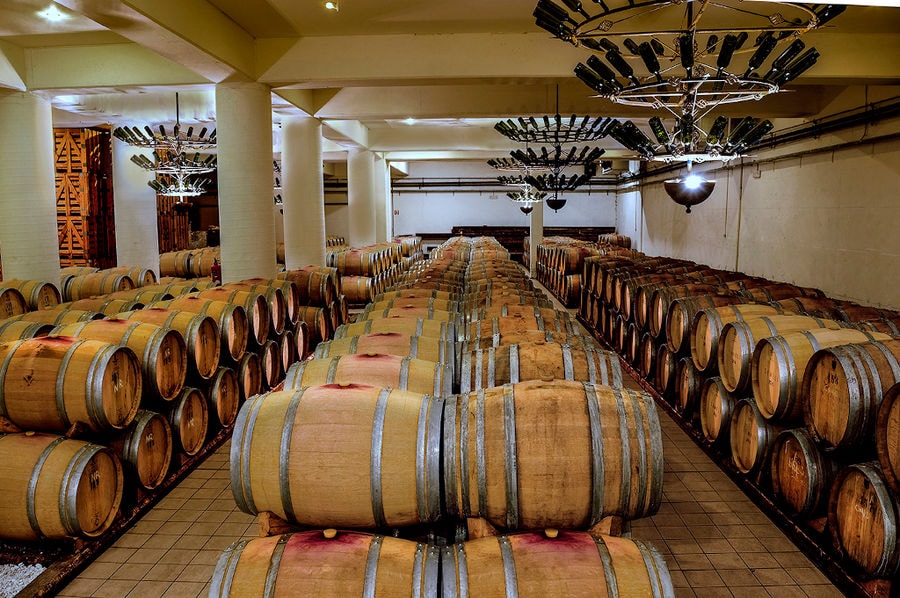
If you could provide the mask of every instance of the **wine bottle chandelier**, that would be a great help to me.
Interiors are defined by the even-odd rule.
[[[575,75],[600,96],[618,103],[657,109],[666,108],[679,114],[691,114],[698,120],[717,105],[758,99],[775,92],[814,65],[820,55],[815,48],[806,49],[799,37],[807,31],[820,27],[844,11],[845,6],[772,2],[755,2],[749,4],[740,0],[670,0],[628,1],[621,4],[596,0],[591,4],[599,11],[591,15],[579,0],[562,0],[564,7],[551,0],[539,0],[533,12],[537,25],[562,40],[597,53],[575,67]],[[785,46],[767,68],[762,67],[779,46]],[[623,48],[610,38],[620,38]],[[647,70],[639,74],[636,66]]]
[[[112,135],[131,146],[152,150],[153,160],[142,154],[133,155],[130,161],[155,175],[147,184],[160,195],[178,197],[181,203],[185,197],[199,196],[204,193],[207,185],[211,183],[209,178],[197,179],[198,175],[209,173],[216,169],[217,158],[215,154],[200,155],[202,152],[211,150],[216,147],[216,129],[208,133],[208,127],[203,127],[195,133],[195,127],[189,126],[186,130],[181,127],[179,99],[176,92],[176,122],[170,131],[163,125],[158,125],[155,130],[149,126],[124,126],[115,128]]]

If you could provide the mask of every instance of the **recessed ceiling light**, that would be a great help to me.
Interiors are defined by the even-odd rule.
[[[324,2],[324,7],[328,10],[335,11],[333,12],[338,12],[339,10],[339,5],[337,1],[338,0],[329,0]]]
[[[60,22],[69,19],[69,15],[62,12],[55,4],[52,4],[44,9],[37,12],[37,15],[44,20],[50,22]]]

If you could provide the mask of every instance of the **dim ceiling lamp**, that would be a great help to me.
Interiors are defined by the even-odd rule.
[[[338,12],[340,9],[337,0],[330,0],[323,3],[324,8],[331,11]]]
[[[595,53],[574,68],[576,76],[601,97],[618,103],[693,114],[700,118],[699,112],[723,104],[758,99],[775,92],[814,65],[820,55],[814,48],[803,51],[806,45],[798,38],[807,31],[820,27],[844,11],[845,6],[780,2],[753,2],[751,6],[741,0],[705,0],[593,1],[591,15],[580,0],[562,0],[563,7],[553,0],[539,0],[533,12],[537,25],[562,40]],[[777,57],[763,68],[772,54]],[[611,38],[618,38],[623,48]]]
[[[57,5],[52,4],[44,9],[37,12],[37,16],[47,22],[54,23],[62,22],[67,20],[71,17],[59,9]]]
[[[709,181],[702,176],[691,172],[691,162],[687,162],[688,174],[684,177],[664,181],[664,188],[669,197],[678,204],[686,207],[686,213],[691,213],[691,207],[705,201],[711,194],[715,186],[715,181]]]
[[[112,131],[115,137],[132,146],[152,150],[153,160],[142,154],[132,156],[131,161],[146,170],[155,174],[155,178],[147,183],[160,195],[178,197],[181,203],[185,198],[203,194],[205,186],[212,181],[208,179],[197,180],[195,176],[215,171],[217,159],[215,154],[201,155],[201,152],[213,149],[216,145],[216,129],[207,134],[208,128],[203,126],[195,136],[194,127],[190,126],[185,130],[181,128],[179,98],[176,92],[176,124],[168,131],[164,125],[158,125],[155,130],[148,125],[141,128],[134,126],[117,127]]]

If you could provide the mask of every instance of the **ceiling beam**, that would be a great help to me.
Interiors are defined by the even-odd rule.
[[[60,4],[129,39],[197,73],[212,82],[243,79],[255,79],[256,71],[253,37],[205,0],[125,0],[114,2],[103,0],[57,0]]]
[[[25,54],[22,49],[0,40],[0,88],[14,89],[20,91],[26,91],[26,85],[22,78],[22,74],[25,70]]]

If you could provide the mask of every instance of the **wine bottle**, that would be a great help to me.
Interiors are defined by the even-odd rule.
[[[773,61],[769,71],[763,77],[764,80],[770,81],[783,71],[788,64],[805,48],[805,43],[800,39],[796,39],[777,57]]]
[[[649,119],[649,125],[657,140],[660,144],[668,148],[670,141],[669,135],[664,126],[660,117],[654,116]]]
[[[711,34],[707,41],[706,50],[706,55],[711,55],[715,53],[718,40],[718,36],[714,34]]]
[[[694,43],[693,34],[684,34],[678,37],[678,44],[682,67],[686,70],[688,78],[690,78],[692,73],[691,72],[694,65]]]
[[[820,27],[845,11],[847,7],[844,5],[827,5],[816,12],[817,20],[816,27]]]
[[[707,137],[707,144],[715,146],[721,145],[726,129],[729,120],[724,116],[719,115],[715,120],[711,128]]]
[[[622,76],[632,81],[635,85],[639,85],[640,83],[634,75],[633,69],[629,63],[624,59],[618,51],[609,50],[606,54],[606,59]]]
[[[664,56],[665,52],[665,48],[659,40],[655,38],[651,38],[650,43],[655,53],[659,56]]]
[[[615,73],[601,60],[597,56],[593,55],[587,59],[587,64],[599,77],[608,86],[615,90],[619,90],[623,87],[618,81]]]
[[[579,40],[582,45],[594,51],[603,53],[604,49],[595,38],[584,38]]]
[[[751,116],[747,116],[741,120],[737,127],[733,129],[723,150],[726,153],[732,153],[744,138],[757,123],[757,119]]]
[[[626,38],[623,42],[625,46],[634,57],[640,55],[639,47],[631,38]]]
[[[542,18],[552,23],[555,22],[562,24],[567,22],[577,26],[577,22],[572,19],[569,13],[566,9],[561,7],[551,0],[539,0],[533,13],[536,18]]]
[[[591,16],[583,9],[582,4],[579,0],[563,0],[563,3],[571,10],[580,14],[588,20]]]
[[[739,145],[735,149],[736,152],[740,152],[753,145],[759,141],[774,128],[774,124],[769,120],[764,120],[758,124],[744,136]]]
[[[779,75],[775,81],[777,85],[782,86],[791,81],[810,68],[816,63],[820,55],[816,48],[811,48],[784,69],[781,75]]]
[[[748,62],[748,67],[743,76],[745,78],[749,77],[751,73],[760,67],[765,60],[777,45],[777,39],[768,31],[762,38],[756,50]]]
[[[647,42],[642,42],[639,47],[639,53],[648,71],[654,75],[659,83],[661,82],[660,69],[660,64],[656,54],[653,50],[651,44]]]
[[[677,119],[679,126],[679,138],[682,144],[690,147],[694,133],[694,115],[690,113],[683,115]]]
[[[620,51],[619,47],[615,43],[610,40],[606,38],[602,38],[598,41],[602,47],[609,52],[614,52],[619,53]]]

